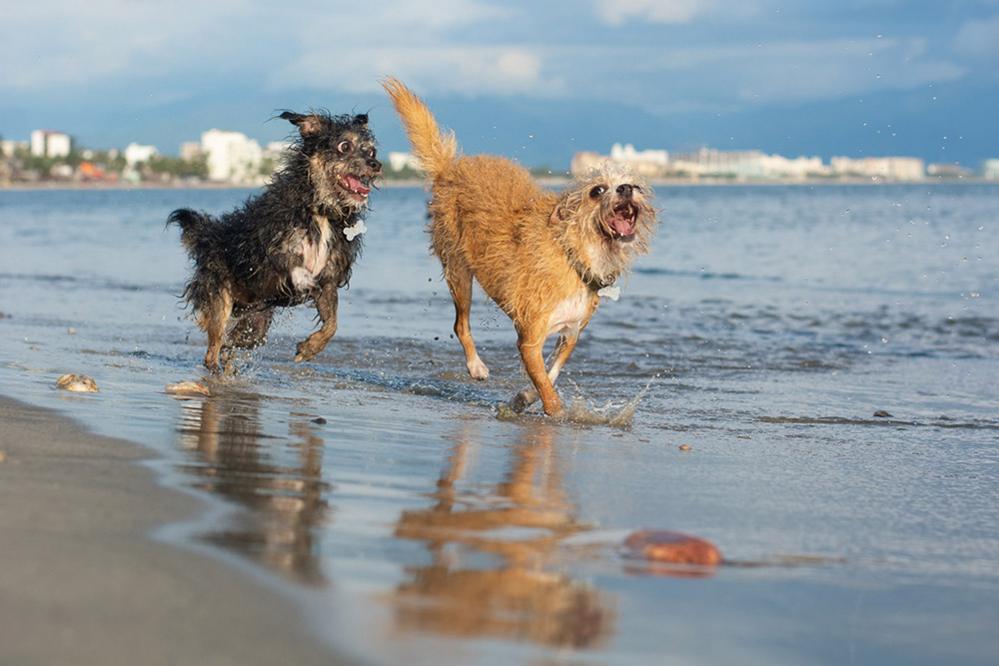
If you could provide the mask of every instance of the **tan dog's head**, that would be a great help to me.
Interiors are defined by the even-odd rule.
[[[563,243],[588,273],[588,277],[608,284],[628,269],[635,256],[646,253],[656,222],[656,211],[651,204],[654,194],[650,187],[628,169],[617,165],[608,165],[584,178],[576,180],[561,196],[551,218]]]

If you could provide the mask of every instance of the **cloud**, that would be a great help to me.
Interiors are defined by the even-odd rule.
[[[298,54],[267,76],[267,85],[273,89],[301,87],[326,87],[353,92],[380,92],[379,79],[387,75],[397,76],[424,92],[474,94],[549,94],[558,87],[558,81],[546,76],[540,50],[533,46],[506,42],[492,43],[467,39],[466,33],[474,26],[493,26],[502,21],[517,18],[517,11],[507,6],[496,6],[473,0],[439,0],[432,5],[395,0],[375,6],[367,20],[376,28],[369,32],[355,30],[352,23],[350,32],[338,31],[343,19],[335,15],[315,18],[299,35]],[[337,40],[328,39],[329,34],[338,34]]]
[[[682,24],[687,23],[712,8],[713,0],[595,0],[595,8],[598,18],[605,23],[614,26],[622,25],[632,19],[637,19],[666,24]]]
[[[233,77],[266,79],[276,69],[286,69],[286,61],[314,61],[319,54],[336,55],[342,50],[359,49],[369,54],[381,50],[390,55],[399,52],[399,45],[445,44],[445,37],[471,25],[493,22],[515,14],[510,8],[475,0],[436,0],[433,4],[406,0],[386,0],[360,8],[354,0],[307,0],[287,6],[251,0],[176,0],[167,10],[162,4],[119,0],[41,0],[10,5],[0,23],[0,42],[4,49],[4,65],[0,70],[0,90],[45,91],[58,87],[79,88],[110,82],[150,82],[163,75],[189,81]],[[530,75],[527,59],[509,53],[503,63],[496,63],[493,79],[514,88]],[[324,65],[336,68],[335,60]]]
[[[964,23],[958,31],[954,43],[954,47],[959,53],[976,58],[991,59],[999,58],[999,14],[990,18],[969,21]]]
[[[424,91],[469,94],[549,93],[558,88],[557,81],[543,77],[543,64],[539,55],[529,49],[509,46],[477,47],[469,46],[441,47],[346,49],[317,45],[306,54],[275,73],[268,81],[272,88],[315,87],[329,87],[355,92],[380,92],[378,80],[387,75],[393,75]]]
[[[909,90],[925,84],[957,80],[965,74],[964,68],[931,54],[924,39],[865,39],[851,40],[792,41],[719,47],[668,48],[645,46],[603,48],[553,49],[544,53],[547,74],[561,81],[563,90],[607,100],[626,102],[653,112],[718,112],[751,106],[796,103],[849,98],[887,90]],[[626,77],[607,67],[621,62],[630,63]]]

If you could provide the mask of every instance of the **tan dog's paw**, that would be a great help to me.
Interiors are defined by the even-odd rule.
[[[472,360],[467,362],[467,368],[470,376],[477,380],[486,380],[489,376],[489,369],[478,357]]]

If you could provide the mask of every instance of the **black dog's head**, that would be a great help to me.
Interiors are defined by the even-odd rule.
[[[376,142],[367,124],[368,120],[367,114],[332,116],[328,113],[318,112],[303,114],[286,111],[279,116],[298,126],[300,136],[297,147],[307,164],[309,178],[313,186],[316,202],[319,206],[334,210],[357,211],[365,207],[373,180],[381,174],[382,166],[376,156]]]

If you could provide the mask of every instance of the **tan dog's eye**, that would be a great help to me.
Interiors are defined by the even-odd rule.
[[[589,193],[591,198],[597,198],[603,195],[607,191],[607,187],[604,185],[599,185],[592,188]]]
[[[340,154],[346,154],[350,152],[353,147],[351,142],[347,140],[343,140],[337,145],[337,149]]]

